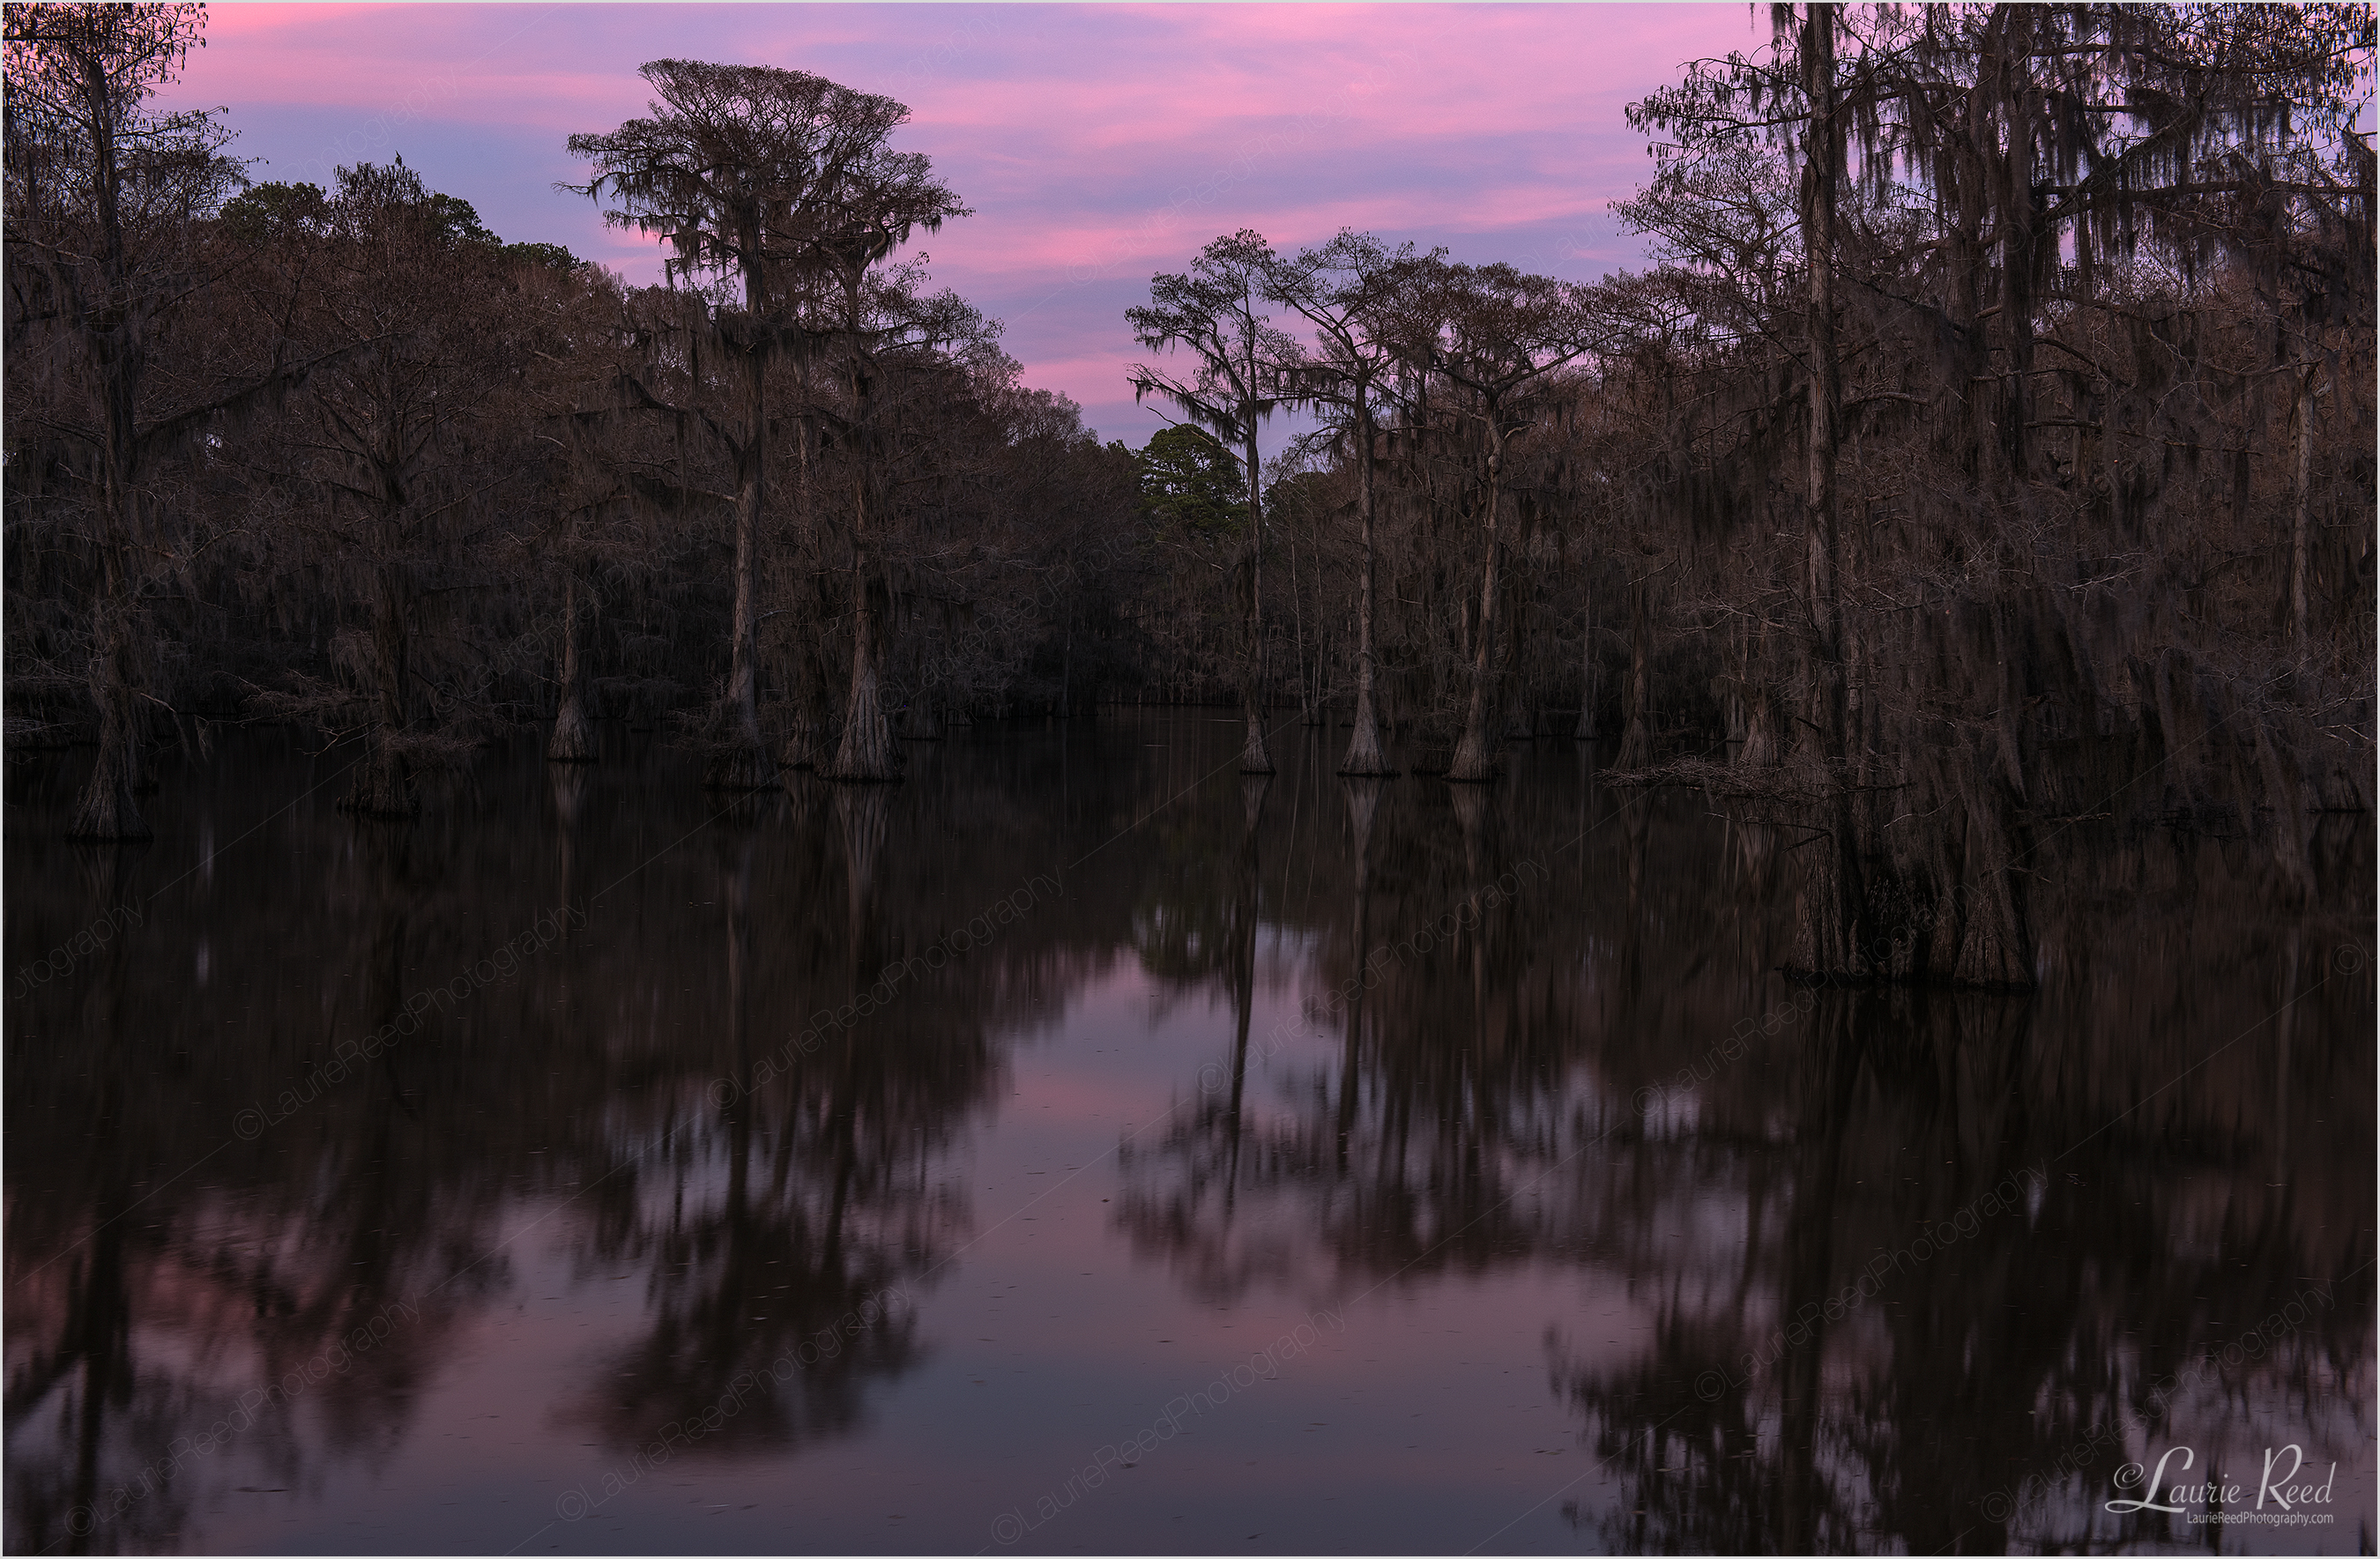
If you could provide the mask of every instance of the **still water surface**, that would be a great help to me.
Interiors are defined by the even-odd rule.
[[[552,770],[522,745],[400,828],[341,816],[336,764],[261,733],[166,775],[146,849],[83,850],[55,840],[86,755],[12,763],[6,817],[6,1540],[11,1552],[1321,1552],[2373,1550],[2374,999],[2369,824],[2325,819],[2313,878],[2292,885],[2248,845],[2156,834],[2053,839],[2034,864],[2060,890],[2039,996],[1815,993],[1786,985],[1793,882],[1781,844],[1686,797],[1610,790],[1571,746],[1522,748],[1491,791],[1415,778],[1353,789],[1329,773],[1340,737],[1284,728],[1269,785],[1240,780],[1235,724],[1192,713],[978,731],[912,751],[907,782],[722,803],[651,739],[616,731],[602,766]],[[2120,1467],[2166,1457],[2166,1478],[2244,1485],[2229,1505],[2121,1513]],[[2296,1445],[2302,1525],[2208,1525]]]

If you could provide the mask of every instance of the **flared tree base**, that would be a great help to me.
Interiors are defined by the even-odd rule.
[[[1398,771],[1388,763],[1379,739],[1377,721],[1370,717],[1368,710],[1359,709],[1347,752],[1337,772],[1342,778],[1383,779],[1395,777]]]
[[[121,740],[112,741],[103,734],[97,762],[83,789],[67,831],[69,839],[95,841],[145,840],[154,836],[136,799],[142,793],[142,769],[138,748]]]
[[[339,801],[337,810],[359,817],[386,820],[408,820],[419,816],[419,801],[409,796],[395,797],[378,792],[352,792]]]
[[[111,798],[95,803],[88,795],[78,806],[67,831],[67,839],[91,842],[125,842],[152,840],[154,832],[128,794],[119,800]]]
[[[831,764],[822,771],[822,777],[835,782],[868,784],[897,782],[902,777],[903,760],[887,724],[880,718],[863,727],[855,721]]]
[[[715,757],[707,769],[703,782],[705,789],[729,792],[753,792],[775,788],[779,782],[776,766],[764,749],[755,746],[738,748]]]
[[[545,753],[548,761],[571,764],[594,763],[598,756],[596,734],[583,709],[576,705],[565,705],[558,716]]]
[[[1460,784],[1482,784],[1493,782],[1500,775],[1494,750],[1484,743],[1475,744],[1466,741],[1460,745],[1444,776],[1447,782]]]
[[[1245,776],[1269,776],[1278,772],[1270,756],[1261,717],[1251,709],[1247,717],[1246,732],[1238,771]]]

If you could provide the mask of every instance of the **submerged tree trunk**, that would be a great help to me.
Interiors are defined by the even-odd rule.
[[[1594,602],[1592,567],[1585,571],[1581,664],[1581,704],[1574,738],[1585,743],[1597,740],[1597,706],[1599,692],[1598,668],[1594,641]]]
[[[566,574],[563,613],[559,698],[554,727],[546,755],[551,762],[583,763],[595,761],[597,753],[594,731],[586,707],[586,678],[579,627],[579,596],[581,588],[576,566]]]
[[[140,840],[152,836],[136,801],[141,786],[139,718],[135,710],[133,535],[139,469],[137,409],[146,359],[141,313],[133,306],[119,204],[122,174],[111,84],[96,64],[86,58],[79,75],[93,132],[91,149],[100,231],[99,272],[104,302],[96,331],[85,314],[86,344],[92,353],[104,403],[103,445],[100,459],[101,589],[94,612],[91,686],[100,718],[100,754],[68,826],[69,837],[92,840]]]
[[[852,553],[851,570],[854,613],[852,673],[841,742],[828,777],[838,780],[866,782],[890,781],[898,778],[896,750],[881,689],[883,620],[878,606],[872,542],[867,451],[872,386],[869,366],[860,350],[860,308],[856,281],[846,285],[846,327],[852,338],[851,385],[853,417],[858,433],[853,486]]]
[[[1471,665],[1465,719],[1447,779],[1451,782],[1474,783],[1492,780],[1498,742],[1490,728],[1497,599],[1500,592],[1500,538],[1498,522],[1500,492],[1502,435],[1494,405],[1489,408],[1486,530],[1487,543],[1479,602],[1479,613]]]
[[[825,778],[870,783],[900,778],[900,763],[883,698],[883,614],[876,601],[876,562],[873,558],[873,515],[868,508],[868,419],[875,385],[862,339],[862,314],[859,310],[859,278],[848,275],[843,289],[843,328],[850,340],[855,454],[852,472],[852,689],[843,709],[843,744],[835,748],[835,762]]]
[[[1614,761],[1622,769],[1648,767],[1654,760],[1655,749],[1651,735],[1651,686],[1649,670],[1648,627],[1650,578],[1632,582],[1630,597],[1630,673],[1623,717],[1624,722],[1621,746]]]
[[[775,783],[775,764],[761,736],[758,712],[757,610],[755,602],[761,521],[764,510],[768,429],[765,387],[768,354],[760,338],[743,342],[743,367],[747,376],[745,433],[735,451],[737,462],[731,664],[727,695],[717,736],[721,741],[705,780],[710,788],[755,791]],[[747,255],[743,262],[746,311],[755,322],[765,316],[766,290],[756,259]]]
[[[859,782],[887,781],[898,778],[891,725],[882,697],[880,671],[880,619],[864,546],[855,544],[852,570],[855,598],[853,668],[842,739],[827,778]]]
[[[1377,490],[1373,459],[1373,433],[1368,411],[1362,411],[1358,417],[1361,550],[1355,701],[1350,743],[1339,772],[1351,777],[1385,777],[1392,774],[1381,746],[1376,702],[1377,660],[1375,640]]]
[[[821,773],[831,767],[834,744],[834,710],[832,691],[832,669],[825,653],[822,626],[796,642],[788,701],[788,724],[782,749],[783,767],[789,771],[808,770]],[[828,614],[822,590],[811,604],[813,623],[823,623]]]
[[[710,787],[727,790],[756,790],[775,783],[775,766],[761,737],[758,714],[757,616],[755,596],[759,531],[764,502],[765,413],[764,366],[757,347],[751,347],[746,367],[748,373],[746,436],[738,450],[738,482],[735,516],[734,590],[730,678],[718,737],[723,744],[714,755],[705,780]]]
[[[341,808],[367,816],[410,816],[417,810],[405,740],[411,731],[408,696],[410,604],[405,584],[394,565],[382,567],[374,601],[372,637],[377,684],[374,704],[375,721],[368,738],[368,751],[356,769],[349,792]]]
[[[1809,940],[1812,973],[1828,977],[1855,976],[1862,887],[1848,754],[1848,715],[1842,624],[1842,550],[1837,487],[1841,389],[1835,320],[1834,262],[1837,239],[1837,190],[1845,145],[1835,85],[1835,5],[1812,4],[1806,7],[1800,49],[1810,117],[1805,135],[1801,198],[1808,259],[1806,326],[1810,356],[1803,576],[1810,631],[1808,720],[1818,737],[1817,783],[1828,799],[1825,815],[1830,847],[1813,865],[1819,879],[1808,909],[1817,919]]]
[[[102,582],[94,617],[93,650],[89,683],[100,717],[99,755],[68,826],[68,837],[94,840],[145,840],[152,834],[136,799],[141,787],[139,717],[135,706],[130,594],[122,548],[112,539],[102,546]]]
[[[1251,526],[1250,579],[1247,617],[1247,651],[1245,662],[1243,698],[1246,727],[1240,768],[1245,775],[1270,775],[1276,771],[1267,745],[1264,719],[1265,660],[1262,607],[1263,522],[1261,501],[1259,451],[1252,432],[1245,441]]]
[[[2310,363],[2300,369],[2296,393],[2297,444],[2290,536],[2287,604],[2292,651],[2301,659],[2307,651],[2309,634],[2307,583],[2316,368]]]

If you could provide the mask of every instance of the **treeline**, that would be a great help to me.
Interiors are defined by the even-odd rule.
[[[2107,815],[2264,834],[2304,890],[2310,812],[2372,805],[2374,647],[2374,151],[2356,117],[2368,105],[2374,30],[2369,6],[1780,6],[1771,48],[1704,62],[1630,111],[1652,140],[1654,176],[1620,211],[1659,263],[1591,286],[1386,248],[1358,234],[1284,256],[1247,231],[1215,242],[1131,316],[1141,343],[1164,356],[1135,381],[1182,417],[1171,448],[1182,526],[1252,537],[1236,598],[1251,770],[1268,767],[1257,716],[1285,691],[1353,703],[1345,773],[1385,773],[1384,726],[1408,727],[1407,763],[1485,780],[1508,737],[1617,735],[1619,764],[1641,781],[1698,783],[1787,834],[1804,864],[1805,974],[2021,985],[2034,982],[2036,851],[2072,822]],[[1255,455],[1257,428],[1288,405],[1314,408],[1323,427],[1269,485]]]
[[[1133,382],[1176,423],[1139,455],[1094,441],[1064,398],[1026,389],[982,314],[930,283],[904,246],[967,212],[923,157],[892,150],[905,107],[795,70],[654,61],[650,116],[570,141],[609,220],[665,245],[664,284],[633,288],[550,246],[506,245],[401,164],[341,169],[333,187],[248,184],[213,115],[156,113],[148,98],[200,39],[196,6],[8,10],[8,698],[17,737],[99,742],[77,833],[139,835],[143,749],[197,715],[298,720],[364,744],[352,805],[391,814],[505,724],[551,719],[553,758],[591,758],[593,719],[674,719],[721,787],[771,786],[788,767],[879,780],[948,719],[1135,697],[1238,700],[1248,717],[1243,767],[1265,773],[1273,710],[1351,722],[1343,771],[1488,780],[1511,738],[1609,738],[1636,779],[1698,783],[1791,832],[1808,880],[1800,968],[1826,978],[2033,980],[2033,852],[2073,819],[2110,813],[2269,834],[2303,883],[2310,810],[2371,805],[2374,651],[2374,251],[2369,6],[1779,6],[1771,47],[1699,63],[1630,111],[1654,151],[1650,181],[1618,210],[1657,263],[1588,286],[1344,235],[1292,255],[1241,231],[1160,277],[1126,321],[1148,356]],[[1257,439],[1291,409],[1316,426],[1279,460]]]
[[[653,116],[571,141],[610,220],[665,244],[666,283],[638,288],[551,244],[505,244],[402,161],[340,168],[332,186],[249,182],[214,114],[157,112],[150,98],[201,40],[200,7],[30,6],[7,9],[8,711],[17,743],[97,741],[101,755],[73,827],[84,838],[139,838],[154,744],[203,733],[195,718],[293,720],[363,747],[350,806],[367,814],[410,814],[422,776],[453,769],[507,724],[552,719],[553,758],[591,759],[593,719],[677,719],[722,786],[774,785],[783,766],[876,780],[897,773],[894,719],[1068,701],[1069,632],[1095,635],[1103,591],[1139,562],[1110,546],[1139,511],[1135,458],[1094,441],[1067,399],[1026,387],[991,320],[929,280],[901,246],[965,210],[922,159],[890,148],[906,108],[799,72],[661,60],[646,66]]]

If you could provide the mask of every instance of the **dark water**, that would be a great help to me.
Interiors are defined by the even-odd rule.
[[[582,772],[500,753],[410,827],[360,825],[334,812],[335,765],[261,734],[167,774],[146,850],[85,851],[55,840],[84,755],[13,763],[6,818],[6,1541],[13,1552],[1354,1552],[2371,1550],[2374,1540],[2374,993],[2369,827],[2326,819],[2313,881],[2293,887],[2246,843],[2055,836],[2038,852],[2049,982],[2039,997],[1812,994],[1770,972],[1791,952],[1791,857],[1691,798],[1609,791],[1571,748],[1522,750],[1492,792],[1410,778],[1351,794],[1314,733],[1285,728],[1269,787],[1239,780],[1235,727],[1195,715],[992,731],[913,752],[912,778],[892,791],[813,788],[722,811],[678,758],[618,731],[611,762]],[[2300,1525],[2204,1522],[2255,1511],[2268,1451]],[[2160,1460],[2180,1511],[2111,1511]]]

